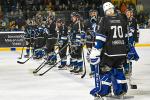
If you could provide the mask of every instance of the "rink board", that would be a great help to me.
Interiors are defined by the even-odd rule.
[[[149,40],[150,34],[150,29],[141,29],[139,30],[140,34],[139,39],[139,43],[134,46],[138,47],[150,47],[150,38]],[[5,47],[0,46],[0,51],[18,51],[22,50],[22,49],[21,45],[20,47],[16,47],[16,44],[15,46],[11,46]],[[12,33],[14,37],[14,34],[21,34],[25,32],[21,31],[19,32],[0,32],[0,34],[4,34],[4,33],[8,35],[11,33]],[[8,41],[4,40],[6,41],[4,41],[6,44],[7,45],[13,42],[10,42],[12,41],[15,42],[15,41],[20,42],[19,39],[20,39],[19,37],[17,41],[17,39],[12,39],[11,37],[11,41]],[[9,37],[11,36],[7,37],[10,39]],[[15,43],[18,44],[20,43]],[[21,41],[22,43],[22,40]]]

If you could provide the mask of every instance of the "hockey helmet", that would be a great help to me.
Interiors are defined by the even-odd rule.
[[[98,13],[97,10],[93,9],[92,8],[89,12],[89,14],[96,13]]]
[[[111,2],[107,2],[103,4],[103,9],[106,14],[106,11],[110,9],[114,9],[115,8],[113,4]]]
[[[80,15],[76,12],[72,12],[71,15],[71,17],[75,17],[73,16],[77,17]]]

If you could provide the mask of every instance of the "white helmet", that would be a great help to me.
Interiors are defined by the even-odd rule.
[[[106,11],[110,9],[114,9],[115,8],[113,4],[111,2],[107,2],[103,4],[103,9],[106,14]]]

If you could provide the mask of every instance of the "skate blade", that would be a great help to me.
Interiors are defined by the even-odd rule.
[[[67,70],[67,68],[58,68],[58,70]]]

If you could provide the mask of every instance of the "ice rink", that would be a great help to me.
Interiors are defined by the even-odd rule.
[[[89,78],[88,73],[84,79],[81,79],[80,76],[76,76],[69,73],[69,71],[65,70],[58,70],[57,67],[56,67],[51,70],[46,74],[43,76],[35,76],[32,74],[32,70],[38,67],[42,61],[35,61],[31,60],[28,62],[22,65],[17,63],[17,57],[21,56],[20,55],[20,52],[4,52],[0,51],[0,100],[94,100],[94,99],[89,93],[89,92],[94,86],[94,79]],[[133,67],[133,78],[135,83],[137,84],[138,88],[137,90],[133,90],[129,89],[128,93],[126,96],[127,100],[150,100],[150,48],[137,48],[138,54],[139,52],[140,59],[138,62],[134,62]],[[49,68],[48,65],[45,69]]]

